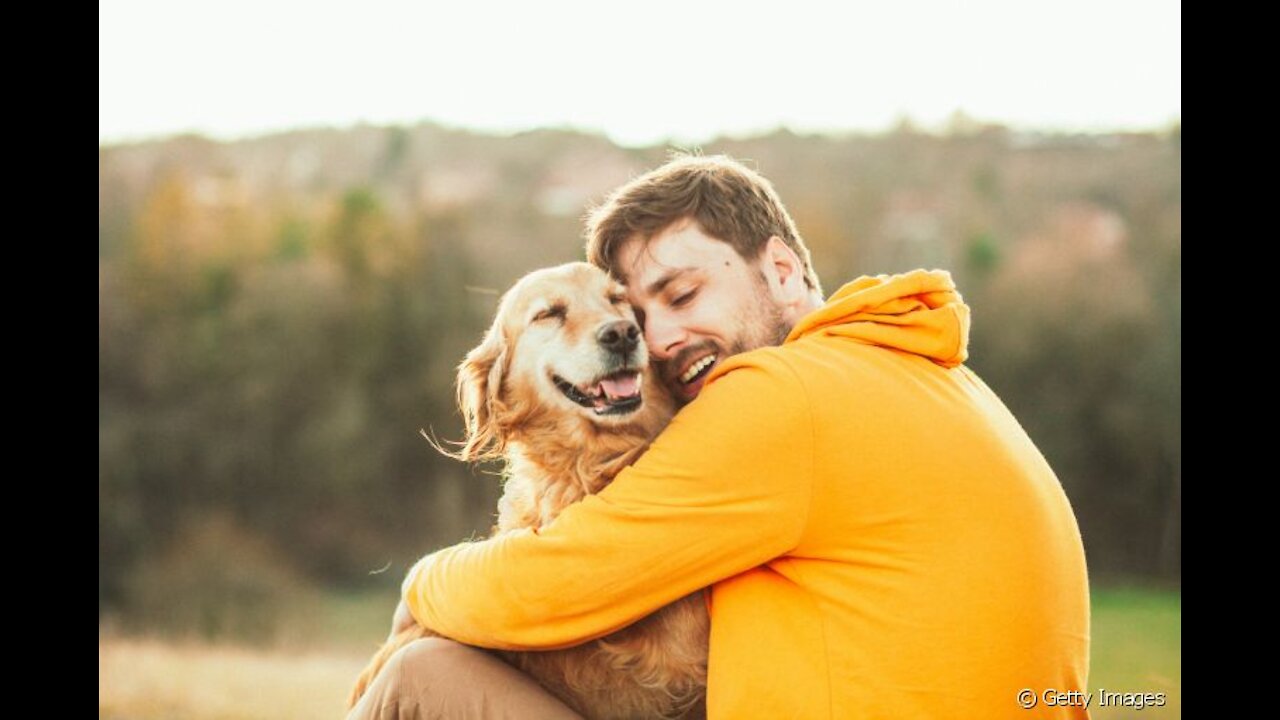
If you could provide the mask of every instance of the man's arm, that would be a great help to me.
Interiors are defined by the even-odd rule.
[[[480,542],[458,544],[423,558],[408,572],[402,594],[414,617],[424,626],[468,644],[514,650],[567,648],[626,626],[680,597],[764,563],[795,548],[807,523],[813,474],[813,428],[806,397],[794,372],[770,350],[728,360],[694,403],[685,408],[636,465],[623,471],[607,489],[565,509],[555,521],[538,531],[520,530]]]

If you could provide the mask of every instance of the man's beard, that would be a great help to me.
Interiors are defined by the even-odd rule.
[[[763,347],[781,345],[789,334],[792,326],[783,318],[782,310],[766,293],[768,288],[762,285],[757,296],[759,303],[753,312],[741,316],[744,321],[731,339],[728,348],[713,340],[708,339],[683,348],[674,358],[660,363],[659,375],[674,391],[675,397],[680,397],[679,389],[683,384],[675,374],[688,366],[690,362],[711,353],[716,354],[717,364],[734,355]]]
[[[790,332],[791,327],[783,318],[781,308],[766,295],[757,295],[759,303],[754,313],[744,317],[746,322],[740,327],[723,358],[763,347],[781,345]],[[761,293],[766,292],[767,288],[761,287]]]

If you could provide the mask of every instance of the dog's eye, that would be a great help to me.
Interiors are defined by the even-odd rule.
[[[567,314],[567,307],[563,305],[558,304],[550,307],[539,312],[533,317],[531,322],[535,323],[550,319],[554,319],[563,320]]]

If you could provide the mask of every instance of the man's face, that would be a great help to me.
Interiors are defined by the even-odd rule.
[[[617,253],[617,268],[628,288],[628,298],[635,308],[660,378],[683,404],[697,396],[709,371],[730,355],[783,342],[790,328],[757,263],[745,262],[730,245],[706,234],[695,221],[681,221],[646,242],[640,237],[625,243]]]

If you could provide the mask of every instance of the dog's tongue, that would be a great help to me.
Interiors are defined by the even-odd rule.
[[[600,386],[609,400],[614,400],[636,396],[639,391],[639,373],[634,373],[601,379]]]

